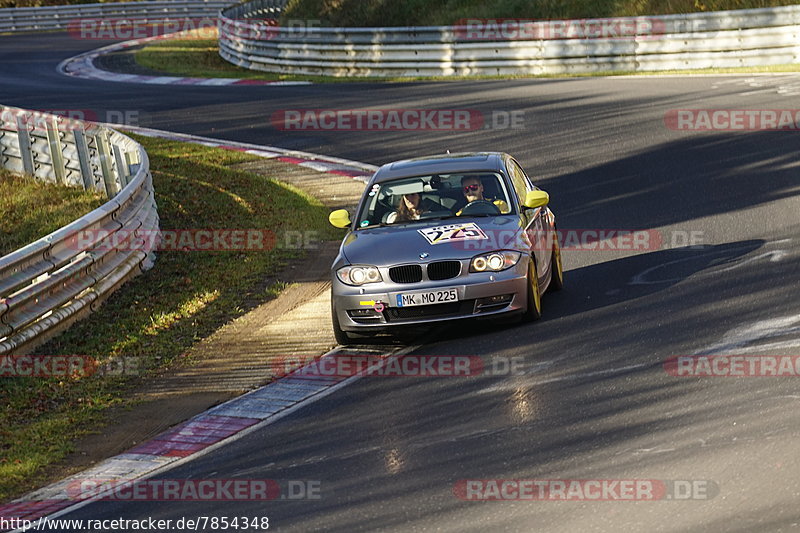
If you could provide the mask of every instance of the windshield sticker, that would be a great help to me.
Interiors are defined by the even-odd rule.
[[[444,243],[471,240],[484,240],[489,238],[487,236],[475,222],[467,223],[452,224],[423,229],[417,231],[432,245]]]

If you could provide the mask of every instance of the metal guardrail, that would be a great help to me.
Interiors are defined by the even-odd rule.
[[[223,10],[219,23],[221,56],[233,64],[255,70],[309,75],[390,77],[397,76],[500,75],[562,74],[613,71],[652,71],[717,67],[759,66],[799,62],[800,54],[800,6],[648,17],[633,17],[614,19],[628,22],[634,28],[649,28],[647,33],[637,31],[628,36],[612,38],[509,40],[470,40],[467,26],[371,28],[314,28],[312,36],[301,35],[289,28],[272,28],[265,34],[265,27],[245,19],[278,16],[284,2],[280,0],[257,0]]]
[[[161,0],[163,1],[129,2],[26,8],[8,8],[0,9],[0,33],[38,31],[66,29],[82,19],[152,19],[161,20],[175,18],[201,18],[205,17],[216,19],[220,10],[231,5],[234,1],[228,0]]]
[[[99,245],[106,238],[112,242],[115,233],[137,237],[151,235],[159,229],[159,221],[147,154],[141,146],[130,138],[104,126],[4,106],[0,106],[0,166],[14,172],[29,174],[40,180],[104,191],[110,200],[85,216],[27,246],[0,258],[0,354],[18,354],[27,352],[67,327],[73,322],[94,310],[127,279],[151,267],[155,258],[152,251]]]

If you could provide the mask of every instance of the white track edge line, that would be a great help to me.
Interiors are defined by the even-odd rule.
[[[233,146],[248,149],[276,152],[285,156],[303,158],[311,160],[335,163],[349,166],[369,172],[375,172],[378,168],[377,166],[351,160],[307,152],[265,145],[259,145],[182,133],[171,132],[157,129],[107,123],[106,126],[147,136],[179,139],[181,138],[198,141],[215,143],[221,145]]]
[[[364,376],[357,374],[331,386],[272,415],[257,423],[190,455],[159,467],[139,477],[127,481],[143,481],[200,458],[222,447],[237,441],[252,433],[272,424],[293,413],[359,380]],[[45,518],[54,519],[66,515],[98,501],[103,501],[103,497],[113,492],[113,489],[109,489],[93,497],[80,502],[51,514],[32,520],[31,524],[36,524]],[[420,348],[420,344],[404,347],[392,353],[377,365],[378,369],[383,366],[390,360],[399,356],[404,355]],[[22,533],[27,530],[18,528],[9,533]],[[338,349],[334,349],[321,356],[326,357],[334,353]],[[254,390],[253,392],[269,387],[271,383]],[[245,395],[229,401],[233,402]],[[200,416],[206,412],[195,415]]]

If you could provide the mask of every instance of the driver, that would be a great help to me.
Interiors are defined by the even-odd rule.
[[[484,187],[480,179],[475,176],[466,176],[461,179],[462,190],[468,205],[473,202],[481,201],[485,201],[493,203],[499,209],[501,213],[507,213],[510,211],[507,203],[503,200],[489,200],[484,197]],[[463,209],[463,207],[456,212],[456,216],[460,216]]]

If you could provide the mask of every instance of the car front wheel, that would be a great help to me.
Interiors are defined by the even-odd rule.
[[[552,292],[558,291],[562,289],[564,285],[563,268],[560,246],[557,239],[554,239],[551,260],[551,268],[552,272],[551,279],[548,290]]]
[[[538,272],[535,260],[532,256],[529,262],[527,281],[527,307],[523,317],[523,321],[528,322],[532,322],[541,318],[542,311],[541,296],[539,289]]]

